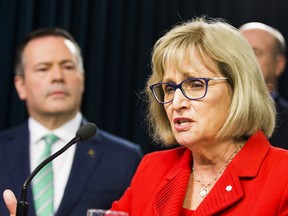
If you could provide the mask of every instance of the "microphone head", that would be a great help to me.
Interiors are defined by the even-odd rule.
[[[78,141],[83,141],[88,139],[95,135],[97,130],[97,128],[95,124],[90,122],[89,122],[85,124],[80,127],[76,133],[76,137],[78,137],[81,139]]]

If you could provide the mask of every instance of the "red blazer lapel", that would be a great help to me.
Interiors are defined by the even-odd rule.
[[[193,216],[214,215],[220,212],[225,209],[227,210],[228,208],[238,202],[244,196],[244,192],[239,179],[238,172],[237,168],[233,166],[228,167],[227,168],[221,177],[214,186],[207,196],[198,207]]]
[[[179,216],[182,206],[186,191],[191,171],[192,156],[190,151],[186,150],[180,163],[172,169],[159,187],[159,189],[155,195],[154,202],[154,209],[155,215],[164,216]]]
[[[244,182],[240,182],[245,178],[246,182],[253,179],[257,174],[264,159],[268,151],[270,143],[265,139],[263,139],[264,135],[261,131],[257,131],[245,144],[244,146],[227,167],[223,174],[214,186],[207,196],[199,206],[193,215],[197,216],[208,215],[214,215],[224,210],[226,211],[233,206],[244,197],[245,193],[243,186]],[[251,152],[257,152],[257,155],[251,156]]]

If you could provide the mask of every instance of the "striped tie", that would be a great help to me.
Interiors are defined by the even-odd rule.
[[[36,213],[37,216],[52,216],[54,212],[53,205],[53,176],[52,161],[42,168],[42,169],[35,177],[33,181],[33,192],[34,202]],[[40,163],[41,162],[51,155],[51,148],[52,144],[58,140],[58,137],[52,134],[50,134],[42,138],[45,140],[45,148],[40,159]]]

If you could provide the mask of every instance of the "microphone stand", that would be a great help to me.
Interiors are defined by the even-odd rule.
[[[55,158],[61,154],[65,151],[71,146],[80,140],[81,140],[81,137],[80,136],[76,136],[68,143],[62,148],[58,151],[47,158],[39,164],[29,176],[24,183],[22,187],[21,196],[21,198],[19,202],[17,202],[16,216],[28,216],[28,208],[29,204],[26,200],[27,191],[27,187],[33,178],[41,169]]]

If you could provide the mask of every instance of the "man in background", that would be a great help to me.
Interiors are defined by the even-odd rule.
[[[282,34],[276,29],[272,27],[262,23],[256,22],[251,22],[238,27],[243,36],[247,39],[251,46],[257,58],[263,74],[265,80],[268,88],[276,104],[277,114],[277,122],[276,127],[274,133],[270,139],[271,144],[283,148],[288,149],[288,102],[279,94],[278,90],[279,78],[285,70],[286,62],[286,45],[285,40]]]
[[[43,159],[42,152],[47,148],[50,155],[59,150],[74,137],[79,127],[87,122],[81,113],[80,109],[84,88],[84,74],[83,61],[79,45],[69,33],[62,29],[56,28],[47,28],[34,31],[20,44],[16,57],[16,71],[14,82],[19,98],[25,100],[29,118],[25,123],[17,127],[9,129],[0,133],[0,188],[2,192],[8,188],[16,193],[16,197],[20,198],[21,189],[24,182],[29,175]],[[90,139],[73,146],[51,162],[53,166],[49,171],[49,183],[37,184],[41,181],[37,174],[29,186],[27,193],[27,200],[29,204],[29,216],[55,215],[60,216],[75,216],[86,215],[87,208],[110,208],[113,201],[118,199],[128,186],[142,156],[142,152],[139,146],[102,130],[98,129],[97,134]],[[0,207],[0,215],[9,215],[6,207],[2,201]]]

